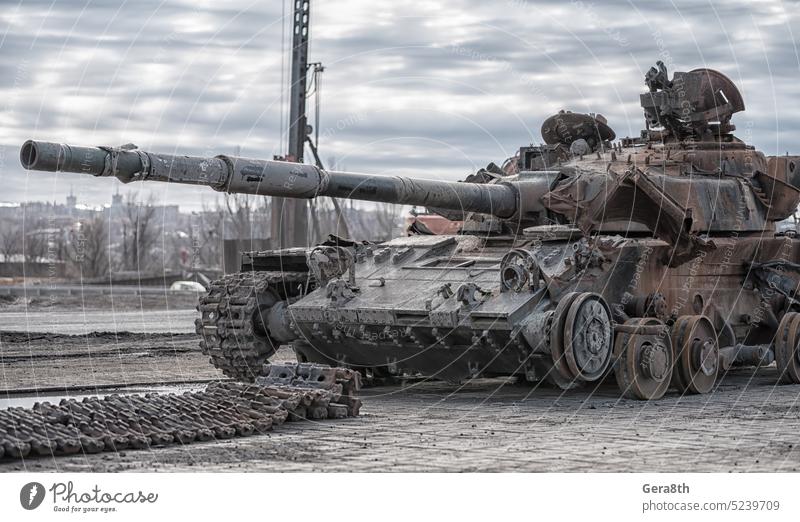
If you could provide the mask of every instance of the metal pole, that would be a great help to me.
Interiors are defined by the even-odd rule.
[[[292,55],[291,72],[289,144],[287,160],[302,163],[307,130],[306,101],[310,15],[310,0],[293,0],[292,41]],[[308,230],[307,201],[281,198],[273,198],[271,232],[274,248],[281,248],[297,246],[306,246],[308,242]]]

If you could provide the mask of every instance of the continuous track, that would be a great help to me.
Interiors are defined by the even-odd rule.
[[[263,318],[271,306],[280,300],[289,299],[299,294],[298,287],[308,281],[308,273],[291,272],[250,271],[226,275],[212,283],[208,293],[200,299],[198,310],[202,314],[195,322],[197,332],[202,338],[200,345],[203,354],[209,355],[211,363],[227,376],[240,381],[251,382],[258,376],[262,366],[279,347],[279,343],[271,337],[263,326]]]
[[[361,403],[357,396],[360,385],[360,374],[351,370],[308,364],[292,364],[273,367],[266,364],[256,384],[225,382],[212,383],[203,391],[180,394],[112,395],[103,398],[93,397],[82,400],[64,399],[57,405],[46,402],[36,404],[31,408],[13,407],[0,411],[0,458],[13,459],[41,456],[53,456],[144,448],[247,436],[268,431],[288,420],[339,418],[358,415]]]

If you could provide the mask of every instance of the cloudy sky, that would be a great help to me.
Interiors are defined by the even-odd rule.
[[[727,73],[741,88],[748,110],[734,118],[741,136],[769,154],[800,153],[800,111],[797,88],[800,71],[797,1],[578,1],[518,0],[496,1],[312,0],[311,61],[322,61],[326,67],[321,84],[320,141],[321,156],[353,171],[402,174],[454,180],[488,163],[512,155],[519,146],[540,140],[539,129],[544,118],[560,109],[603,113],[619,136],[638,134],[643,124],[638,102],[644,72],[660,58],[671,71],[708,67]],[[288,62],[282,51],[282,33],[292,4],[283,0],[226,2],[193,0],[0,0],[0,201],[59,200],[72,188],[83,204],[106,204],[119,184],[116,180],[28,173],[18,166],[19,145],[28,138],[92,145],[134,143],[149,151],[192,154],[232,153],[240,146],[242,155],[267,158],[286,151],[281,122]],[[124,186],[123,190],[151,189],[159,202],[176,202],[192,210],[215,199],[213,190],[152,184],[145,187]]]

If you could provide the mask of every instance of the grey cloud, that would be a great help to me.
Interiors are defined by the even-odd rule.
[[[313,2],[311,59],[327,65],[322,84],[321,152],[324,159],[334,157],[350,169],[455,178],[491,161],[501,161],[520,146],[538,140],[541,121],[560,108],[604,113],[619,135],[637,135],[643,123],[638,99],[644,73],[658,58],[681,70],[707,66],[724,71],[741,86],[748,110],[733,119],[753,143],[768,153],[800,152],[799,112],[792,102],[799,68],[795,6],[783,2],[609,1],[526,1],[484,2],[465,0],[442,3],[382,0],[373,2]],[[193,154],[233,152],[238,145],[246,155],[268,157],[281,152],[281,2],[240,1],[198,8],[190,1],[143,0],[121,4],[112,0],[72,1],[24,0],[0,13],[0,175],[6,188],[1,200],[55,199],[72,186],[82,200],[95,204],[107,203],[119,184],[113,180],[32,174],[22,171],[16,160],[18,146],[29,137],[92,144],[136,143],[159,151]],[[124,187],[120,190],[146,190],[190,208],[199,208],[201,199],[213,200],[215,193],[192,187]]]

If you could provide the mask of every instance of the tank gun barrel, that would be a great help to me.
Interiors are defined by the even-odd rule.
[[[205,185],[222,192],[296,198],[311,198],[322,196],[421,206],[496,215],[501,218],[510,218],[518,212],[519,192],[513,183],[482,184],[418,179],[401,176],[383,176],[345,172],[326,171],[311,165],[281,161],[253,159],[222,155],[211,157],[198,157],[145,152],[134,148],[82,147],[49,142],[29,140],[23,144],[20,154],[21,165],[28,170],[81,173],[96,176],[113,176],[125,183],[138,180]]]

